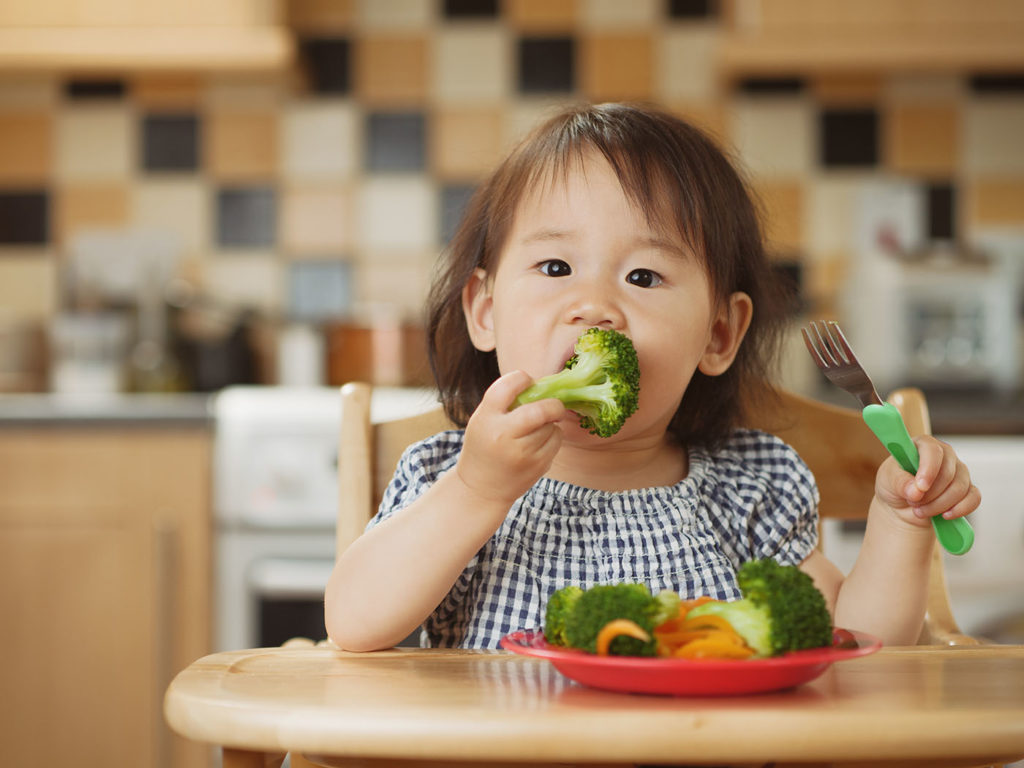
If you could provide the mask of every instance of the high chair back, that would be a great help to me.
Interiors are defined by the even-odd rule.
[[[888,454],[864,424],[858,410],[833,406],[790,393],[783,392],[778,407],[757,416],[749,425],[775,434],[794,447],[809,466],[818,483],[821,499],[820,516],[843,519],[865,519],[872,495],[876,470]],[[372,386],[362,383],[347,383],[341,389],[342,404],[339,455],[339,501],[336,540],[338,554],[360,535],[378,506],[403,451],[408,445],[452,426],[440,408],[411,417],[372,424],[370,409]],[[926,623],[919,643],[959,644],[975,642],[961,633],[950,609],[940,549],[936,547],[933,556]],[[889,399],[901,412],[912,436],[930,433],[930,421],[924,395],[914,388],[895,391]]]

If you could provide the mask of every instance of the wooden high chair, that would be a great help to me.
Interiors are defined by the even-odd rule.
[[[888,454],[863,422],[858,410],[833,406],[790,393],[782,393],[779,409],[763,414],[749,425],[775,434],[793,446],[809,466],[818,483],[821,498],[820,513],[822,517],[857,520],[865,518],[873,492],[876,469]],[[336,539],[338,555],[361,534],[377,507],[401,455],[408,445],[452,426],[439,407],[427,413],[384,423],[371,423],[370,413],[371,385],[350,382],[341,388],[342,408],[339,453],[339,502]],[[919,643],[953,645],[977,643],[960,632],[950,608],[940,548],[936,545],[933,557],[926,619]],[[901,411],[911,436],[930,433],[930,420],[924,396],[918,389],[901,389],[893,393],[889,400]]]

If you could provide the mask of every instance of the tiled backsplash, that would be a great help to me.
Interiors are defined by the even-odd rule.
[[[881,178],[911,178],[924,191],[929,216],[923,229],[935,238],[966,237],[983,228],[1024,228],[1024,73],[792,77],[726,82],[714,63],[723,28],[713,0],[437,0],[354,0],[329,3],[295,0],[290,20],[300,42],[301,62],[293,71],[272,77],[145,76],[127,72],[101,79],[0,74],[0,319],[47,320],[67,304],[64,266],[75,234],[97,228],[129,228],[172,232],[182,248],[182,274],[213,302],[255,308],[268,317],[319,320],[351,316],[365,306],[386,304],[413,318],[420,309],[436,255],[450,236],[472,188],[515,141],[549,110],[566,100],[653,100],[706,127],[744,164],[764,206],[772,249],[778,258],[801,264],[808,299],[830,305],[852,250],[855,200],[861,189]]]

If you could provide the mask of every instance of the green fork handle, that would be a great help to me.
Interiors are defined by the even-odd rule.
[[[919,464],[919,454],[896,407],[889,403],[879,405],[868,405],[863,410],[864,421],[904,470],[915,475]],[[965,518],[947,519],[934,515],[931,519],[937,539],[943,548],[954,555],[961,555],[970,550],[974,540],[974,530]]]

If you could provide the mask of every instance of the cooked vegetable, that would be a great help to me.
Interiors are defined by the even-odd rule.
[[[597,636],[595,646],[597,655],[609,655],[609,648],[612,641],[619,636],[631,637],[646,643],[651,639],[650,635],[634,622],[627,619],[616,619],[607,623],[600,631]]]
[[[770,559],[746,562],[738,571],[738,583],[744,598],[732,602],[710,601],[688,611],[687,620],[716,616],[726,620],[759,657],[777,656],[790,651],[827,646],[832,644],[832,620],[823,596],[810,577],[795,566],[782,566]]]
[[[597,585],[583,592],[565,617],[565,634],[568,646],[595,653],[598,634],[608,623],[618,619],[628,619],[636,624],[650,636],[655,626],[662,621],[666,611],[666,601],[671,601],[671,597],[655,598],[644,584],[620,583],[607,585]],[[612,655],[651,656],[655,655],[655,644],[652,636],[645,641],[632,637],[619,636],[610,642],[608,653]]]
[[[567,408],[580,416],[580,426],[601,437],[610,437],[619,431],[626,420],[637,409],[639,393],[639,367],[636,351],[630,339],[622,333],[609,329],[591,328],[583,333],[576,342],[574,353],[566,363],[562,371],[539,379],[517,397],[516,406],[543,399],[554,398],[561,400]]]
[[[577,585],[569,585],[554,592],[549,599],[545,611],[545,617],[544,630],[545,638],[550,644],[567,647],[568,643],[565,632],[566,617],[579,598],[583,594],[583,590]]]

